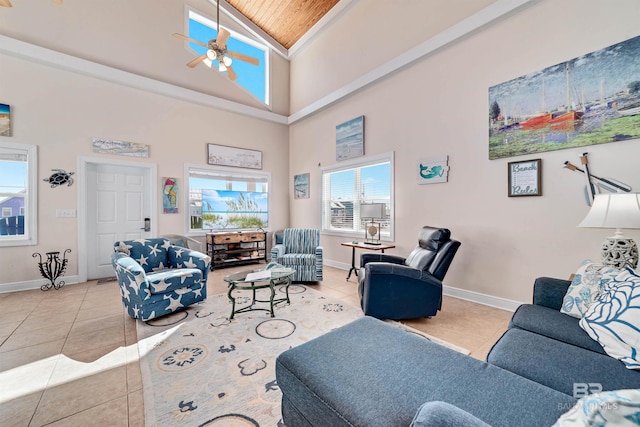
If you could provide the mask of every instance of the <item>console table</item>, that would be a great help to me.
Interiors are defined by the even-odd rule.
[[[355,241],[351,242],[347,242],[341,243],[341,246],[351,247],[352,249],[351,267],[347,276],[346,280],[349,280],[352,272],[354,272],[357,278],[358,274],[358,270],[355,265],[355,252],[356,248],[371,250],[376,251],[380,251],[383,253],[387,249],[395,248],[395,245],[387,245],[383,244],[377,245],[373,244],[369,244],[365,242],[358,242]]]
[[[206,240],[207,254],[212,258],[211,267],[211,272],[216,268],[241,264],[256,263],[262,261],[266,261],[266,232],[262,231],[246,231],[242,232],[224,232],[210,233],[206,234]]]

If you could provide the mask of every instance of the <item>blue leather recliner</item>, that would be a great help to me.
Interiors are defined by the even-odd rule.
[[[461,243],[450,238],[450,230],[425,226],[420,231],[418,237],[418,245],[407,258],[381,253],[362,253],[361,258],[361,267],[359,273],[359,292],[361,304],[364,314],[382,319],[408,319],[434,316],[441,307],[442,299],[442,281]]]
[[[211,259],[208,255],[182,247],[172,245],[168,239],[163,238],[137,240],[121,241],[114,243],[115,251],[111,259],[117,277],[123,303],[130,317],[145,321],[165,315],[184,308],[205,299],[207,295],[206,288]]]

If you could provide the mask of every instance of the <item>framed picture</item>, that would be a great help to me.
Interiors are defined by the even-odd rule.
[[[417,161],[417,180],[418,184],[425,184],[442,183],[447,182],[449,169],[448,162],[448,155],[436,157],[425,159],[421,159]]]
[[[636,119],[640,110],[640,84],[637,71],[640,67],[640,35],[630,39],[540,70],[534,70],[516,78],[489,88],[488,94],[489,144],[489,159],[495,159],[598,144],[640,138],[640,122]]]
[[[542,196],[541,185],[541,159],[533,159],[524,161],[508,162],[508,197],[535,196]]]
[[[336,160],[339,161],[361,156],[364,156],[364,116],[360,116],[336,126]]]
[[[262,152],[256,150],[244,149],[221,145],[213,144],[208,144],[208,164],[215,165],[237,167],[255,169],[262,169]]]
[[[304,174],[296,175],[294,177],[294,199],[306,199],[310,197],[309,192],[309,186],[310,176],[309,172]]]
[[[0,103],[0,136],[12,136],[11,129],[11,110],[10,105]]]
[[[178,179],[171,177],[162,177],[162,195],[163,213],[168,214],[178,214]]]
[[[97,153],[107,154],[122,155],[137,157],[149,157],[149,145],[124,141],[114,140],[99,138],[93,138],[92,141],[93,151]]]

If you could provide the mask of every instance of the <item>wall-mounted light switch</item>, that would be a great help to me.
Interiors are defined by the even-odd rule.
[[[56,209],[56,217],[62,217],[71,218],[76,217],[76,210],[74,209]]]

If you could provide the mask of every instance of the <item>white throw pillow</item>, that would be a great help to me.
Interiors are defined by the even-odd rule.
[[[582,318],[590,306],[597,298],[600,294],[604,285],[621,272],[615,268],[592,262],[591,260],[584,260],[576,272],[563,300],[561,312],[577,318]]]
[[[605,289],[598,299],[589,308],[579,323],[580,327],[586,331],[592,339],[596,340],[603,348],[608,355],[623,362],[628,369],[640,369],[640,278],[631,269],[623,271],[605,285]]]
[[[624,390],[611,391],[588,395],[580,399],[574,407],[559,418],[553,427],[614,426],[618,427],[636,426],[640,425],[640,389],[628,389]]]

